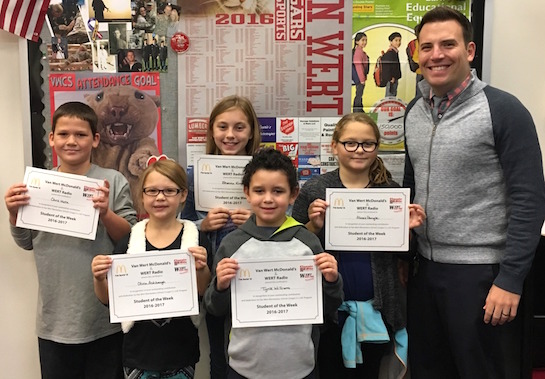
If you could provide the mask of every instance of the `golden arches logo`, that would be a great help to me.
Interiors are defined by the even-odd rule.
[[[333,205],[337,207],[344,207],[344,200],[341,198],[335,198],[334,201]]]
[[[251,273],[249,269],[240,269],[239,272],[239,278],[249,278],[251,277]]]
[[[38,177],[33,177],[30,181],[29,187],[37,187],[39,188],[41,184],[40,178]]]
[[[117,265],[115,270],[116,274],[125,274],[127,273],[127,269],[126,266],[121,264],[122,265]]]
[[[201,167],[201,172],[211,172],[211,167],[209,163],[203,163]]]

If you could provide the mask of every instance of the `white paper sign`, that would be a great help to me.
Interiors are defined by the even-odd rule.
[[[111,322],[133,321],[195,315],[199,314],[198,297],[194,257],[186,251],[178,250],[169,250],[167,251],[151,251],[143,253],[133,254],[111,255],[113,262],[108,275],[109,300],[110,318]]]
[[[276,259],[258,260],[237,260],[239,267],[236,277],[231,280],[232,328],[288,325],[313,324],[319,324],[323,322],[322,277],[314,262],[313,256],[305,257],[285,257]]]
[[[30,167],[26,167],[24,182],[27,186],[30,201],[28,205],[21,207],[18,212],[16,226],[20,227],[92,240],[96,239],[96,233],[99,217],[99,210],[93,207],[92,197],[95,196],[96,190],[99,186],[103,186],[103,180],[90,178],[83,176]]]
[[[326,192],[326,200],[329,204],[325,217],[325,250],[360,251],[408,251],[409,245],[409,215],[410,189],[404,188],[382,188],[346,189],[328,188]]]
[[[243,171],[247,163],[251,160],[251,156],[200,155],[196,157],[194,164],[195,186],[194,190],[195,196],[195,210],[206,211],[220,206],[230,209],[237,209],[241,208],[250,209],[249,205],[244,194],[242,182]]]

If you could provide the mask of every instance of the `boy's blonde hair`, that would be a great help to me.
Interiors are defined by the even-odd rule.
[[[375,121],[365,113],[357,112],[347,114],[340,119],[337,123],[332,137],[332,141],[339,143],[343,131],[347,124],[351,122],[359,122],[370,126],[373,130],[376,140],[378,144],[377,149],[380,144],[380,131]],[[375,160],[372,164],[369,171],[369,179],[372,184],[383,184],[391,182],[392,176],[390,172],[386,168],[381,158],[377,156]]]
[[[261,141],[261,133],[259,121],[250,100],[245,97],[236,95],[232,95],[224,98],[215,105],[210,115],[208,124],[207,133],[206,154],[221,155],[221,152],[215,143],[213,136],[213,125],[216,118],[223,113],[232,109],[240,109],[246,116],[251,129],[251,136],[245,148],[246,155],[252,155],[259,149]]]

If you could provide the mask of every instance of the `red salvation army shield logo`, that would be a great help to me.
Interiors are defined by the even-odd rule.
[[[290,134],[294,132],[295,128],[294,119],[282,119],[281,121],[280,128],[281,132],[285,134]]]

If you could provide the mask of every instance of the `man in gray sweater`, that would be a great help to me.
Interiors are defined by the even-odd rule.
[[[408,324],[411,370],[412,378],[520,378],[521,317],[516,317],[524,280],[531,266],[545,214],[545,190],[540,149],[532,116],[514,96],[481,82],[469,66],[476,54],[471,25],[464,15],[448,7],[438,7],[425,14],[417,34],[419,43],[419,63],[425,80],[418,83],[422,96],[415,99],[408,105],[405,117],[406,161],[404,184],[412,189],[415,203],[421,204],[426,210],[427,219],[421,227],[415,229],[416,260],[409,284]]]

